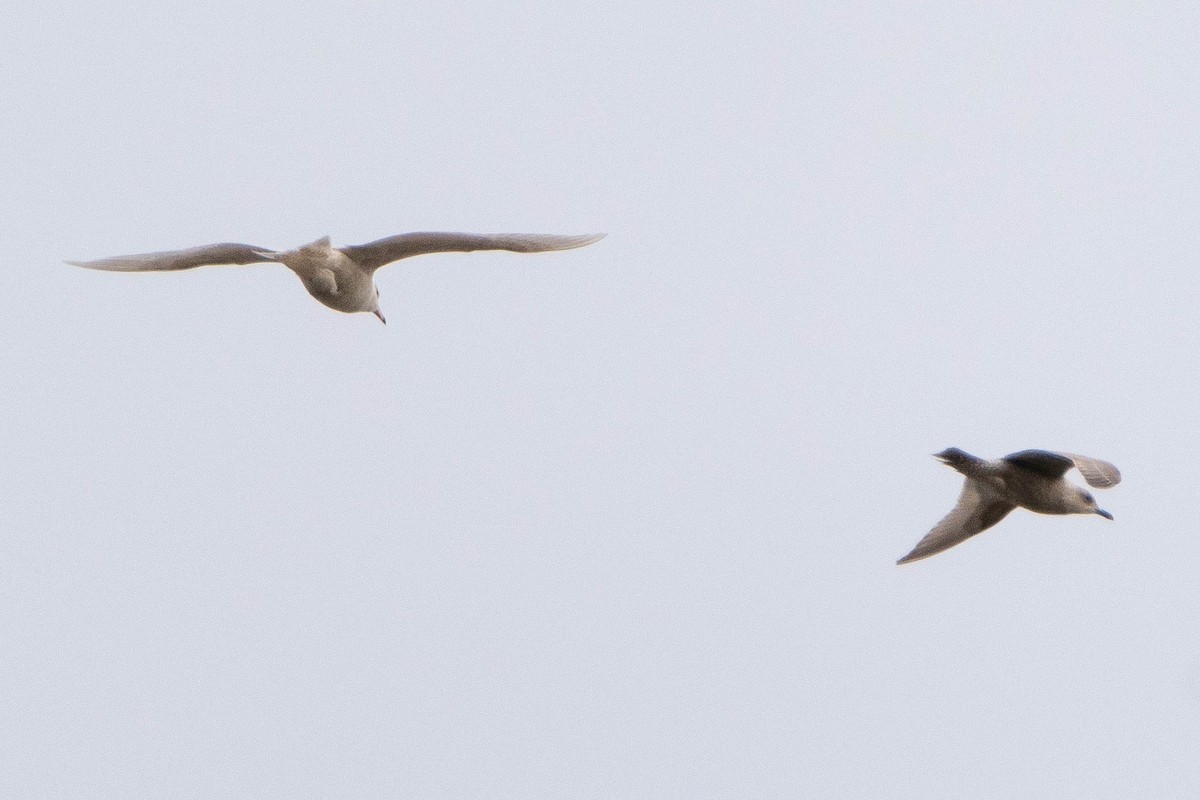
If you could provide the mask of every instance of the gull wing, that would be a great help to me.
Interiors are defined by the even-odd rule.
[[[389,263],[416,255],[441,252],[463,252],[479,250],[503,250],[515,252],[535,252],[571,249],[585,246],[603,238],[604,234],[569,235],[521,234],[479,234],[444,232],[413,232],[388,237],[364,244],[347,246],[338,249],[370,273]]]
[[[1006,456],[1001,460],[1050,478],[1059,478],[1073,467],[1077,468],[1089,485],[1099,488],[1109,488],[1120,482],[1121,476],[1116,467],[1108,462],[1068,453],[1061,453],[1039,450],[1026,450]]]
[[[273,261],[268,255],[263,255],[265,248],[235,243],[220,243],[179,250],[110,257],[91,261],[67,261],[68,264],[98,270],[131,272],[152,271],[171,271],[189,269],[202,266],[233,264],[237,265]]]
[[[985,498],[978,490],[973,481],[967,479],[955,508],[945,517],[905,556],[896,562],[903,564],[929,557],[952,547],[996,524],[1015,508],[1013,504],[994,498]]]
[[[1118,484],[1121,479],[1120,472],[1113,464],[1100,460],[1074,454],[1065,453],[1061,454],[1071,459],[1076,467],[1090,486],[1098,488],[1109,488]]]
[[[1022,451],[1005,456],[1002,460],[1013,465],[1049,478],[1059,478],[1076,465],[1073,459],[1065,455],[1049,451],[1032,449]]]

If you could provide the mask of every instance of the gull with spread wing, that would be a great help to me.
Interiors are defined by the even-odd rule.
[[[958,544],[996,524],[1018,506],[1043,514],[1097,514],[1111,520],[1112,514],[1099,508],[1091,493],[1065,480],[1063,476],[1073,467],[1078,469],[1089,485],[1099,488],[1114,487],[1121,479],[1119,471],[1110,463],[1077,455],[1039,450],[1026,450],[994,460],[981,459],[956,448],[949,448],[934,456],[964,475],[965,482],[956,507],[905,556],[896,563],[903,564],[932,556]]]
[[[240,265],[265,262],[280,262],[296,274],[313,297],[326,306],[345,313],[370,312],[386,323],[378,304],[379,293],[374,282],[374,272],[382,266],[411,256],[441,252],[463,252],[481,250],[503,250],[522,253],[572,249],[593,243],[605,235],[483,234],[436,232],[413,232],[388,237],[368,243],[334,248],[328,236],[294,250],[274,251],[245,244],[223,243],[178,250],[106,258],[84,262],[70,261],[66,263],[91,269],[122,272],[173,271],[212,265]]]

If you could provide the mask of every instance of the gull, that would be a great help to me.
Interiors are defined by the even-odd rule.
[[[125,272],[172,271],[215,265],[238,265],[266,262],[282,263],[296,274],[312,296],[326,306],[345,313],[370,312],[386,323],[378,303],[379,293],[372,276],[380,267],[411,256],[440,252],[463,252],[481,250],[502,250],[522,253],[572,249],[593,243],[605,235],[483,234],[440,232],[414,232],[395,235],[364,244],[334,248],[327,236],[293,250],[275,251],[240,243],[221,243],[184,249],[105,258],[91,261],[67,261],[72,265],[98,270]]]
[[[1065,480],[1064,473],[1076,467],[1089,485],[1099,488],[1114,487],[1121,479],[1119,471],[1110,463],[1077,455],[1039,450],[1025,450],[994,460],[984,460],[952,446],[934,456],[966,476],[956,507],[943,519],[905,556],[896,563],[903,564],[932,556],[958,544],[996,524],[1018,506],[1043,514],[1097,514],[1112,521],[1112,514],[1099,508],[1091,493]]]

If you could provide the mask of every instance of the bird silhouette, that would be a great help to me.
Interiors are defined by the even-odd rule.
[[[334,248],[327,236],[293,250],[275,251],[246,244],[226,243],[199,246],[187,249],[112,257],[89,261],[67,261],[72,265],[98,270],[125,272],[172,271],[214,265],[240,265],[275,261],[291,269],[300,279],[309,293],[322,304],[345,313],[370,312],[386,323],[379,306],[379,292],[374,282],[374,271],[392,262],[413,256],[441,252],[463,252],[481,250],[501,250],[524,253],[571,249],[585,246],[603,238],[604,234],[568,235],[522,234],[480,234],[441,232],[413,232],[386,237],[369,243]]]
[[[896,563],[903,564],[929,557],[956,545],[996,524],[1018,506],[1043,514],[1097,514],[1111,520],[1112,514],[1099,508],[1091,493],[1065,480],[1063,476],[1073,467],[1078,469],[1090,486],[1101,488],[1115,486],[1121,479],[1119,471],[1110,463],[1077,455],[1039,450],[1025,450],[994,460],[981,459],[956,448],[948,448],[934,456],[966,476],[964,485],[955,508],[918,542],[914,549]]]

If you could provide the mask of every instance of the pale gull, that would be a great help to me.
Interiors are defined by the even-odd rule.
[[[1039,450],[1026,450],[994,460],[981,459],[956,448],[949,448],[934,456],[964,475],[965,482],[956,507],[923,538],[912,551],[896,563],[902,564],[932,556],[958,544],[996,524],[1015,508],[1022,507],[1042,514],[1097,514],[1111,520],[1112,514],[1099,508],[1091,493],[1065,480],[1063,475],[1073,467],[1077,468],[1089,485],[1099,488],[1109,488],[1119,483],[1121,476],[1116,467],[1106,462],[1077,455]]]
[[[462,252],[480,250],[503,250],[522,253],[572,249],[593,243],[605,235],[481,234],[437,232],[413,232],[388,237],[365,244],[333,248],[328,236],[294,250],[274,251],[245,244],[223,243],[178,250],[113,257],[84,262],[70,261],[66,263],[91,269],[128,272],[181,270],[210,265],[239,265],[263,262],[278,262],[292,270],[300,279],[309,293],[326,306],[345,313],[370,312],[386,323],[378,303],[379,293],[373,278],[374,272],[384,265],[411,256],[440,252]]]

